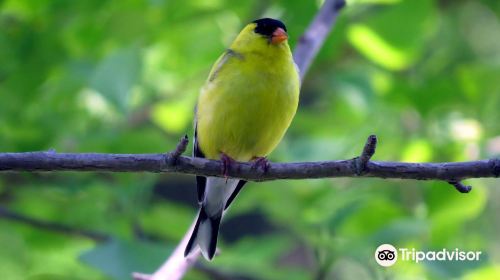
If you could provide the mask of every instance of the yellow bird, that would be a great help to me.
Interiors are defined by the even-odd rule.
[[[264,18],[253,21],[242,30],[230,46],[215,63],[199,96],[195,119],[194,156],[222,160],[226,171],[232,161],[254,161],[256,165],[267,166],[266,156],[274,150],[284,135],[296,112],[299,98],[300,82],[297,68],[293,60],[291,51],[287,41],[288,37],[286,26],[277,19]],[[185,250],[185,257],[198,245],[205,259],[211,260],[215,253],[220,221],[225,211],[246,182],[245,180],[197,176],[197,183],[200,208],[196,224]]]

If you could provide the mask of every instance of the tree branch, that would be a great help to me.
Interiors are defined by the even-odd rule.
[[[56,232],[84,237],[92,239],[98,242],[104,241],[110,238],[110,236],[104,233],[96,232],[88,230],[82,229],[74,228],[70,226],[52,222],[47,221],[43,221],[30,217],[14,212],[6,208],[0,206],[0,218],[2,218],[26,224],[39,228]]]
[[[293,54],[294,60],[300,70],[300,78],[302,82],[314,58],[317,54],[327,37],[334,25],[339,12],[345,5],[345,0],[326,0],[321,8],[307,29],[305,33],[301,36]]]
[[[500,171],[500,159],[483,160],[463,162],[423,163],[413,163],[378,161],[368,161],[364,163],[363,172],[359,172],[360,157],[346,160],[285,163],[270,163],[267,172],[253,168],[252,163],[242,162],[231,164],[228,171],[228,177],[242,179],[250,181],[266,181],[282,179],[304,179],[346,177],[368,177],[431,180],[441,180],[449,182],[470,178],[493,177],[499,177]],[[0,153],[0,172],[11,171],[94,171],[117,172],[143,172],[172,173],[221,177],[222,163],[216,160],[184,156],[176,156],[174,152],[162,154],[120,154],[74,153],[36,152],[28,152],[24,153]]]

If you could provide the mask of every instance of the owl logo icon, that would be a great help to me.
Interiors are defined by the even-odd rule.
[[[375,259],[378,264],[382,266],[387,267],[392,266],[397,260],[397,249],[393,246],[390,244],[381,244],[375,251]]]

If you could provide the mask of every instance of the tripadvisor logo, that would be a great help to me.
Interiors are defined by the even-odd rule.
[[[463,251],[457,248],[453,250],[444,249],[437,251],[419,251],[414,249],[402,248],[396,249],[392,244],[381,244],[375,251],[375,259],[378,264],[382,266],[387,267],[394,265],[398,259],[398,255],[401,261],[411,261],[417,263],[424,261],[479,261],[482,251]]]
[[[392,266],[396,262],[398,257],[396,248],[390,244],[381,244],[375,251],[375,259],[379,265],[386,267]]]

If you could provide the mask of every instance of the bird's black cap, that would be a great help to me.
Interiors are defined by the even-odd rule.
[[[255,31],[256,33],[261,34],[265,36],[272,36],[273,32],[278,28],[282,28],[285,31],[287,31],[286,27],[283,22],[280,21],[275,19],[269,18],[264,18],[253,21],[252,22],[257,24]]]

